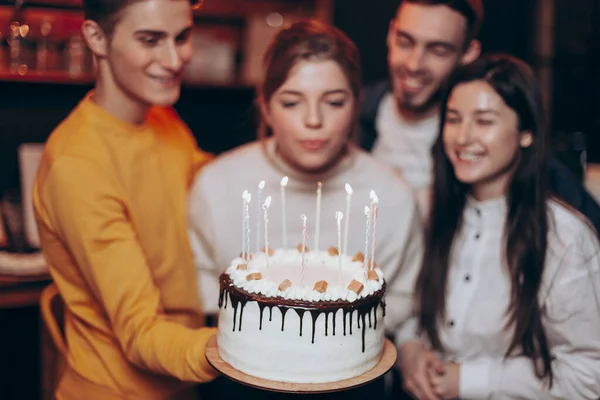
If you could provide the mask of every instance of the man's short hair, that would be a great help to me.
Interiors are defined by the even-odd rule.
[[[457,12],[466,18],[467,24],[467,33],[469,43],[472,39],[476,38],[480,31],[483,20],[484,14],[482,0],[401,0],[400,6],[404,3],[419,4],[436,6],[437,5],[444,5]]]

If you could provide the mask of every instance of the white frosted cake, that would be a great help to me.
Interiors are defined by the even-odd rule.
[[[385,286],[382,271],[377,268],[366,271],[361,253],[353,257],[343,255],[339,257],[335,249],[317,252],[309,251],[305,253],[304,270],[302,266],[302,254],[297,250],[283,250],[279,249],[268,255],[263,252],[253,255],[248,263],[242,257],[234,259],[229,267],[220,277],[219,317],[217,342],[221,358],[236,369],[249,375],[274,381],[301,383],[318,383],[333,382],[358,376],[375,367],[381,359],[384,344]]]

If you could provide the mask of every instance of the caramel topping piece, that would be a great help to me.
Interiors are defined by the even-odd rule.
[[[352,260],[352,261],[359,262],[364,262],[365,258],[364,254],[361,252],[357,252],[354,256]]]
[[[339,255],[339,252],[337,248],[333,247],[329,247],[328,251],[330,256],[334,256]]]
[[[240,254],[240,258],[246,259],[247,258],[246,256],[246,252],[241,252]],[[253,253],[249,253],[249,259],[252,260],[254,256],[253,257]]]
[[[356,280],[352,280],[348,286],[347,289],[356,293],[357,295],[360,294],[364,287],[363,284]]]
[[[282,281],[278,287],[278,290],[283,292],[284,291],[290,287],[292,286],[292,282],[288,279],[284,279],[286,280]]]
[[[247,264],[238,264],[237,266],[237,270],[246,271],[247,271],[248,267]]]
[[[268,249],[268,255],[271,256],[274,254],[274,250],[270,247]],[[267,252],[267,251],[266,247],[261,250],[265,253]]]
[[[374,270],[369,270],[368,273],[368,280],[372,280],[377,281],[379,280],[379,277],[376,271]]]
[[[325,292],[327,289],[328,285],[327,281],[323,280],[316,282],[313,288],[313,290],[315,290],[321,293],[325,293]]]
[[[259,272],[255,272],[247,275],[246,278],[248,281],[255,280],[261,280],[262,278],[262,274]]]
[[[302,243],[298,244],[297,249],[300,254],[302,251],[302,244],[300,244]],[[309,250],[309,248],[305,246],[305,252],[308,252]]]

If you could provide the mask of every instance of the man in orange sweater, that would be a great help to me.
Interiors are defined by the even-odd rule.
[[[44,254],[53,278],[66,305],[65,326],[68,366],[55,395],[59,399],[183,399],[193,397],[193,382],[208,382],[216,376],[204,355],[206,343],[214,331],[204,327],[193,264],[186,233],[188,192],[194,173],[209,157],[199,151],[189,131],[170,107],[179,98],[182,70],[191,57],[192,8],[188,0],[83,0],[86,18],[82,28],[84,37],[96,60],[98,76],[95,88],[56,129],[48,139],[34,187],[34,206]]]

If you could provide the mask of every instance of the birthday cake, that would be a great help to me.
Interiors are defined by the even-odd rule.
[[[384,345],[385,285],[382,271],[365,263],[362,252],[354,256],[340,255],[335,247],[325,251],[310,251],[300,247],[296,250],[270,250],[235,259],[220,277],[219,319],[217,340],[219,353],[222,359],[237,370],[252,376],[274,381],[300,383],[325,383],[356,377],[374,368],[380,361]]]

